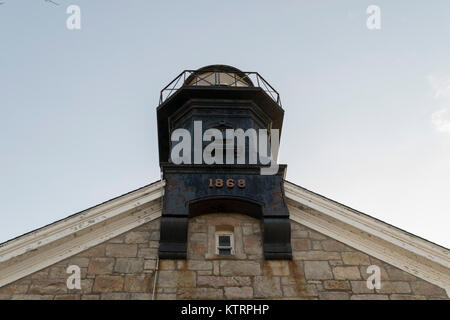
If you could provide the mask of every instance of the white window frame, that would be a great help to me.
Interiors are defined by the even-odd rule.
[[[219,249],[231,249],[230,255],[234,255],[235,254],[234,237],[234,233],[230,231],[217,231],[215,235],[215,247],[216,255],[222,255],[219,253]],[[219,236],[230,236],[230,246],[219,246]]]

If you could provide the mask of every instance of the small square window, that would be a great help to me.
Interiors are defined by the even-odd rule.
[[[216,254],[219,255],[233,255],[234,253],[234,240],[233,233],[229,232],[217,232],[216,235]]]

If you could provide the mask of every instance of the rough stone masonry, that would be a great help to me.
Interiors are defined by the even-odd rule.
[[[293,257],[291,261],[268,261],[263,259],[260,221],[241,214],[209,214],[190,219],[189,225],[188,260],[161,260],[157,278],[155,299],[373,299],[448,299],[445,291],[436,286],[295,222],[291,222]],[[160,219],[157,219],[6,286],[0,288],[0,299],[151,299],[157,262]],[[235,256],[215,256],[215,231],[224,226],[233,227],[235,239]],[[66,282],[69,275],[65,272],[69,265],[78,265],[81,269],[81,289],[67,289]],[[366,280],[369,275],[366,271],[369,265],[378,265],[381,270],[381,286],[380,290],[367,288]]]

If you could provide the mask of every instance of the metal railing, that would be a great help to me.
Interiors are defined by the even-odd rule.
[[[281,101],[279,93],[260,75],[256,72],[239,72],[239,73],[216,70],[209,71],[205,70],[197,71],[199,70],[184,70],[164,88],[160,91],[160,100],[159,104],[163,103],[166,100],[182,87],[200,86],[237,87],[260,87],[274,101],[281,107]],[[231,82],[226,83],[220,79],[221,74],[223,75],[227,75],[227,80],[231,80]]]

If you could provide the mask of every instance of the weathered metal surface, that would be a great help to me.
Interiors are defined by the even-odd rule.
[[[283,193],[283,177],[286,166],[281,166],[277,175],[260,175],[259,166],[195,166],[163,165],[164,177],[166,182],[162,218],[160,253],[160,258],[186,258],[186,249],[188,218],[201,214],[218,212],[227,213],[243,213],[261,220],[263,228],[264,252],[266,259],[291,259],[289,214]],[[230,179],[234,181],[245,180],[245,187],[226,187],[226,179]],[[222,187],[211,186],[211,181],[215,182],[216,178],[225,181]]]

